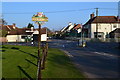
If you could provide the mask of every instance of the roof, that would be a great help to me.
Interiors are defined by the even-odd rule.
[[[46,34],[47,32],[47,28],[43,27],[45,28],[41,28],[41,34]],[[34,30],[40,30],[38,28]]]
[[[63,32],[66,28],[67,27],[63,27],[60,31],[61,32]]]
[[[80,24],[78,24],[74,26],[74,29],[77,29],[82,28],[82,25]]]
[[[12,25],[2,25],[1,27],[0,25],[0,30],[4,30],[8,31],[8,35],[30,35],[34,32],[30,32],[29,31],[31,31],[31,28],[17,28],[16,26]],[[41,30],[41,34],[46,34],[47,28],[42,28]],[[33,31],[39,30],[37,29],[33,29]],[[25,32],[27,31],[28,31],[29,32]]]
[[[26,32],[26,29],[22,28],[24,29],[18,29],[10,31],[9,31],[8,35],[30,35],[34,32]]]
[[[116,16],[98,16],[96,17],[92,17],[94,18],[87,20],[89,21],[84,24],[85,25],[93,23],[120,23],[120,19],[119,18],[119,22]]]
[[[120,28],[118,28],[113,31],[109,33],[120,33]]]
[[[68,28],[72,25],[68,25],[64,30],[64,31],[68,30]]]
[[[4,30],[9,31],[18,29],[16,26],[12,25],[2,25],[0,28],[2,30]]]
[[[34,32],[26,32],[27,30],[31,31],[31,29],[29,28],[18,28],[18,29],[10,31],[9,31],[8,35],[30,35]],[[42,28],[41,30],[41,34],[46,34],[46,28]],[[33,29],[34,31],[39,29]]]
[[[41,34],[46,34],[47,28],[42,28],[41,30]]]

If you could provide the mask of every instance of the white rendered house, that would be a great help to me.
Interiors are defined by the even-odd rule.
[[[88,20],[89,21],[84,24],[84,28],[87,28],[88,30],[88,37],[91,38],[95,38],[96,36],[96,32],[98,34],[98,38],[107,38],[108,37],[109,39],[109,33],[114,30],[118,28],[120,28],[120,19],[118,17],[114,16],[100,16],[94,17],[94,14],[91,14],[91,18]]]

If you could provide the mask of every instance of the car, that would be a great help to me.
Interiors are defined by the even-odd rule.
[[[84,40],[78,40],[78,46],[82,47],[86,47],[86,41]]]

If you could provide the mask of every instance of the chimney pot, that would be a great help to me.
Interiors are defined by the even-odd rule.
[[[119,23],[119,16],[117,16],[117,20]]]
[[[13,28],[16,29],[16,25],[17,24],[13,23]]]
[[[16,25],[14,22],[13,24],[14,28]]]
[[[94,13],[93,13],[91,14],[90,15],[90,19],[94,18]]]
[[[72,25],[72,22],[69,22],[68,25]]]

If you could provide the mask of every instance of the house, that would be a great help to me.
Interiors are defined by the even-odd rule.
[[[73,37],[80,37],[81,36],[82,26],[81,24],[74,24],[74,26],[70,31],[70,36]]]
[[[14,25],[3,25],[1,26],[1,30],[6,30],[7,32],[18,29],[19,28],[17,28],[15,23],[12,24]]]
[[[1,38],[5,40],[6,38],[6,41],[1,41],[3,42],[7,42],[9,40],[7,38],[9,33],[12,31],[16,31],[18,29],[15,24],[11,25],[1,25],[0,29],[2,32],[2,37]]]
[[[27,28],[18,28],[18,29],[10,31],[8,33],[6,37],[9,43],[10,42],[24,42],[29,39],[30,42],[31,34],[32,36],[33,32],[27,32],[25,31],[29,29]]]
[[[38,31],[38,29],[33,29],[33,27],[31,28],[19,28],[15,26],[17,25],[14,24],[12,25],[3,25],[1,29],[2,30],[3,30],[7,31],[6,38],[7,42],[22,42],[29,41],[33,40],[34,37],[39,34]],[[47,41],[47,34],[46,29],[42,28],[44,29],[41,29],[41,41]],[[37,38],[36,40],[38,40]]]
[[[1,31],[2,30],[7,32],[7,33],[5,37],[6,37],[7,42],[25,42],[25,40],[26,36],[30,36],[32,33],[33,32],[26,33],[26,30],[28,30],[28,28],[19,28],[15,26],[17,25],[13,23],[13,25],[2,25]]]
[[[70,21],[69,23],[65,30],[66,32],[70,32],[70,31],[74,26]]]
[[[116,29],[111,32],[110,33],[110,38],[120,38],[120,28],[118,28]]]
[[[119,17],[113,16],[94,16],[94,13],[90,15],[90,19],[83,25],[85,29],[89,29],[85,31],[89,31],[87,32],[86,32],[89,38],[96,38],[96,33],[98,36],[98,38],[105,38],[109,37],[109,33],[114,30],[118,28],[120,28],[120,21]]]
[[[47,28],[42,28],[41,31],[41,41],[45,42],[46,40],[47,42]],[[33,42],[37,42],[38,40],[39,31],[38,30],[40,29],[34,29],[33,36]]]
[[[63,27],[60,31],[61,33],[64,32],[64,31],[66,28],[67,27]]]
[[[61,29],[60,32],[61,32],[60,35],[66,37],[80,37],[81,36],[82,26],[81,24],[75,24],[77,23],[73,24],[70,22],[69,22],[68,26]]]
[[[71,30],[73,29],[75,25],[74,25],[70,22],[69,22],[67,27],[64,27],[64,28],[60,30],[62,38],[63,37],[69,37],[70,35]]]

